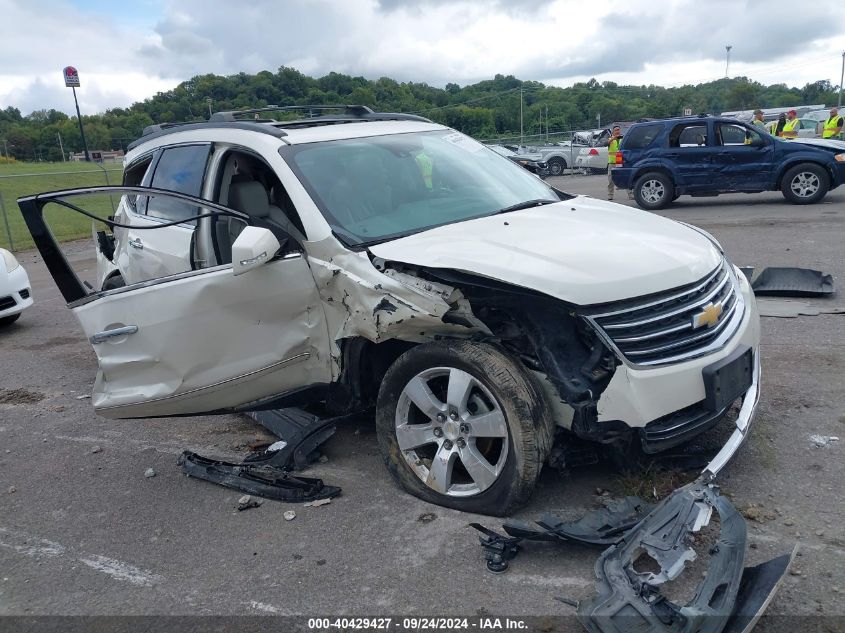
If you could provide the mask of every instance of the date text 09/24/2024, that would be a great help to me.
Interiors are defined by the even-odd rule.
[[[482,617],[477,618],[419,617],[392,618],[388,617],[354,617],[350,618],[308,618],[308,629],[318,631],[343,630],[386,630],[419,631],[448,630],[470,630],[483,631],[506,630],[525,630],[529,627],[524,620],[516,618]]]

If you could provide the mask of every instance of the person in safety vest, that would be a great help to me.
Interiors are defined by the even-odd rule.
[[[428,190],[433,189],[433,164],[431,159],[423,150],[415,156],[415,160],[422,176],[425,185]]]
[[[824,123],[822,134],[822,138],[840,138],[843,130],[843,117],[838,114],[838,110],[835,106],[830,109],[830,117]]]
[[[797,117],[797,113],[794,109],[787,112],[787,119],[782,131],[781,136],[786,139],[794,139],[798,137],[798,131],[800,128],[800,122]]]
[[[782,136],[782,131],[786,123],[786,117],[784,113],[780,114],[778,119],[772,122],[769,127],[769,130],[772,135],[778,137]]]
[[[607,199],[612,201],[614,197],[615,187],[612,177],[612,169],[617,165],[617,153],[621,144],[622,138],[620,126],[613,126],[611,135],[608,140],[608,165],[607,169],[608,183],[608,189]]]
[[[764,127],[766,125],[763,119],[763,114],[762,110],[758,109],[754,111],[754,117],[751,124],[758,125]]]

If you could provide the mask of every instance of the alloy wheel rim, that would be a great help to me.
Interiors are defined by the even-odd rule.
[[[799,197],[804,198],[810,197],[816,194],[820,186],[820,181],[817,175],[811,172],[801,172],[792,179],[791,185],[791,189],[794,194]]]
[[[657,203],[665,196],[665,187],[660,181],[654,180],[650,180],[645,182],[641,189],[641,192],[643,199],[650,203]]]
[[[401,454],[415,475],[428,487],[440,494],[455,497],[467,497],[482,493],[496,482],[504,469],[509,447],[507,423],[500,405],[486,387],[468,372],[453,367],[435,367],[420,372],[407,383],[399,397],[395,419],[396,438]]]

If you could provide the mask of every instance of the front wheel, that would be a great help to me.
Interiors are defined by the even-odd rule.
[[[829,189],[829,181],[827,172],[821,166],[810,163],[797,165],[786,172],[781,183],[781,191],[786,200],[794,204],[810,204],[818,202],[824,197]]]
[[[559,176],[563,174],[566,167],[566,163],[563,159],[555,157],[556,158],[551,158],[548,162],[549,176]]]
[[[528,372],[513,359],[490,344],[451,340],[420,345],[403,354],[388,371],[382,383],[377,401],[376,422],[380,451],[391,474],[410,493],[426,501],[458,510],[499,516],[508,514],[530,497],[551,444],[554,423],[548,405]]]
[[[674,187],[671,179],[665,174],[658,172],[651,172],[645,174],[638,179],[634,186],[634,194],[637,204],[642,208],[648,210],[658,210],[667,206],[674,198]]]

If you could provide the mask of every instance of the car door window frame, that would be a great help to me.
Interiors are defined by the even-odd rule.
[[[43,216],[44,207],[51,203],[61,205],[69,211],[88,213],[67,200],[76,196],[99,194],[125,195],[129,193],[139,195],[154,195],[179,199],[196,205],[204,209],[197,218],[214,217],[209,214],[222,214],[237,217],[252,225],[250,216],[241,212],[198,197],[167,190],[144,187],[103,186],[76,189],[36,195],[19,199],[19,205],[27,225],[47,267],[69,307],[75,307],[104,296],[128,291],[139,287],[163,283],[187,276],[202,274],[233,267],[231,263],[169,275],[109,290],[95,289],[82,282],[71,266],[46,223]],[[158,230],[180,224],[161,221],[162,226],[151,226],[144,230]],[[285,244],[281,244],[282,257],[302,257],[302,252],[285,253]],[[92,219],[114,227],[114,222],[91,215]]]

